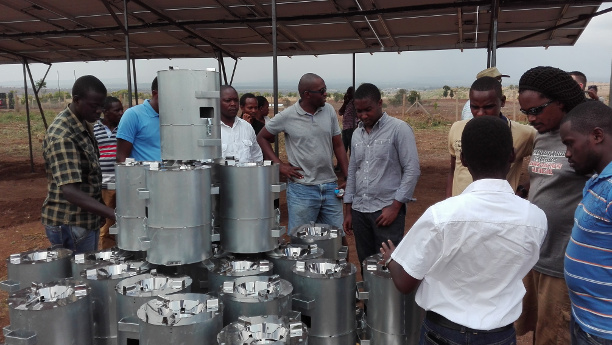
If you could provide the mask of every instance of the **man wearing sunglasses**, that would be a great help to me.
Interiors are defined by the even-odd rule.
[[[565,155],[566,148],[560,139],[559,129],[563,116],[579,104],[585,101],[584,92],[568,73],[553,67],[536,67],[527,71],[520,79],[518,99],[523,112],[532,126],[538,131],[535,139],[533,152],[529,164],[530,187],[529,200],[544,211],[548,220],[548,232],[540,252],[540,258],[534,267],[523,280],[526,290],[523,300],[523,309],[521,317],[516,322],[517,336],[533,331],[534,344],[570,344],[570,305],[563,267],[565,251],[574,221],[573,214],[582,197],[582,193],[587,177],[576,174],[570,166]]]
[[[338,186],[336,175],[334,171],[333,157],[334,153],[345,179],[348,172],[348,161],[341,137],[341,132],[335,110],[332,106],[326,103],[326,86],[324,80],[316,74],[308,73],[301,77],[298,87],[300,100],[268,121],[258,135],[257,140],[263,152],[264,158],[280,164],[280,173],[288,178],[287,201],[290,234],[297,227],[310,222],[325,223],[342,229],[343,222],[342,201],[334,194],[337,187],[343,188],[346,182]],[[275,135],[285,132],[285,141],[288,163],[282,162],[269,145],[274,141]]]

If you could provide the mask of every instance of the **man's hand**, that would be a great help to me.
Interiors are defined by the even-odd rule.
[[[353,235],[352,222],[351,205],[353,204],[344,204],[344,218],[343,227],[344,231],[347,236],[351,236]]]
[[[303,175],[298,172],[302,170],[300,167],[294,167],[287,163],[280,163],[279,170],[280,174],[288,178],[293,178],[302,179]]]
[[[394,200],[393,204],[383,208],[380,216],[376,220],[377,226],[390,226],[397,217],[402,204],[395,200]]]
[[[249,123],[252,123],[252,119],[251,115],[247,113],[243,113],[242,115],[242,119]]]
[[[339,182],[338,185],[338,189],[346,189],[346,181],[341,181],[343,182]]]
[[[387,243],[383,242],[382,241],[380,251],[383,257],[383,264],[388,263],[386,262],[390,259],[391,255],[395,249],[395,246],[391,240],[387,240]]]

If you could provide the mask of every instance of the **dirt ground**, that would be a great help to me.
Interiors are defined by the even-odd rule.
[[[3,221],[0,225],[0,233],[2,237],[0,244],[0,259],[8,258],[10,254],[38,248],[45,248],[49,245],[40,222],[40,209],[46,194],[46,181],[40,147],[41,141],[40,132],[34,139],[34,172],[30,172],[30,164],[26,149],[14,150],[10,147],[27,147],[27,136],[5,140],[6,131],[23,130],[26,124],[0,124],[0,142],[4,148],[0,153],[0,210]],[[456,108],[460,111],[465,101],[448,100],[423,101],[424,108],[432,115],[420,110],[403,115],[401,107],[387,108],[387,112],[393,116],[406,119],[412,124],[415,131],[421,166],[421,175],[415,191],[416,202],[408,204],[406,230],[410,227],[428,206],[444,198],[446,178],[449,168],[449,155],[446,147],[448,130],[456,117]],[[8,313],[6,302],[7,294],[0,291],[0,328],[9,324]],[[4,261],[0,266],[0,280],[7,280],[7,267]],[[351,262],[357,264],[354,242],[350,239]],[[527,344],[529,337],[521,337],[519,344]],[[47,115],[48,122],[56,113],[49,111]],[[508,102],[505,107],[511,112],[513,105]],[[4,337],[0,334],[0,344]],[[285,206],[283,198],[281,207]],[[5,114],[0,113],[0,118]]]

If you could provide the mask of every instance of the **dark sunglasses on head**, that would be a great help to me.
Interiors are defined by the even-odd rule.
[[[319,90],[306,90],[310,93],[317,93],[322,94],[326,93],[327,90],[326,87],[324,87]]]
[[[551,101],[539,106],[530,108],[525,110],[524,109],[520,109],[521,112],[526,115],[536,116],[543,112],[544,109],[548,106],[554,102],[555,101]]]

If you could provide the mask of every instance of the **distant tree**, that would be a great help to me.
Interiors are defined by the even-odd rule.
[[[8,108],[10,109],[14,109],[15,105],[15,91],[9,91],[8,96]]]
[[[298,96],[297,92],[289,92],[287,95],[287,97],[296,97]]]
[[[454,91],[452,89],[449,91],[449,95],[451,99],[454,97]]]
[[[448,97],[449,91],[451,91],[451,89],[448,85],[444,85],[443,88],[443,96],[444,98]]]
[[[291,100],[290,102],[289,98],[284,98],[283,101],[283,106],[286,108],[290,106],[291,106]]]
[[[413,104],[417,101],[420,100],[420,93],[419,93],[416,91],[412,90],[407,96],[407,101],[411,103],[409,104]]]
[[[397,106],[397,105],[401,105],[403,102],[403,98],[406,93],[407,95],[407,91],[404,89],[399,89],[394,96],[390,101],[391,104]]]
[[[47,84],[46,83],[42,78],[35,83],[36,89],[36,90],[40,90],[44,88],[46,88]]]
[[[271,93],[269,92],[265,92],[264,91],[263,96],[267,98],[271,97]]]
[[[335,102],[340,102],[338,101],[343,100],[344,96],[342,93],[338,92],[334,92],[332,95],[333,98]]]

